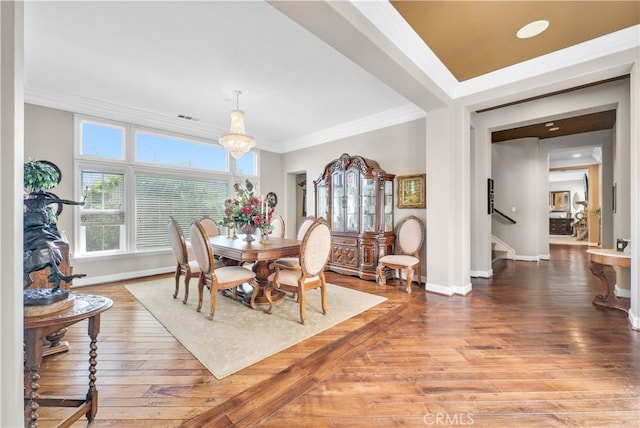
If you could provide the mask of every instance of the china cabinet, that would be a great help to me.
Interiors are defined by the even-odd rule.
[[[344,154],[339,158],[326,165],[322,174],[314,183],[316,199],[316,217],[324,217],[328,222],[332,232],[332,250],[329,262],[329,269],[339,273],[358,276],[363,279],[376,280],[376,269],[379,257],[394,253],[394,237],[393,206],[394,202],[393,185],[394,175],[386,173],[375,160]]]

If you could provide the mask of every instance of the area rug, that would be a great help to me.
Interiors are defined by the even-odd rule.
[[[196,312],[197,302],[197,288],[195,282],[191,285],[189,300],[185,306],[182,302],[184,289],[181,282],[180,298],[172,299],[175,283],[173,277],[128,285],[126,287],[149,312],[217,378],[221,379],[340,323],[383,302],[386,298],[330,284],[327,290],[327,315],[321,313],[320,290],[312,290],[306,293],[306,322],[303,326],[299,321],[299,305],[289,297],[276,304],[272,316],[265,312],[266,307],[260,306],[254,310],[237,301],[218,295],[215,315],[212,321],[206,319],[209,312],[209,293],[205,293],[202,312]]]

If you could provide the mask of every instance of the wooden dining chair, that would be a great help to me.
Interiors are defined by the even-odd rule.
[[[258,292],[258,286],[255,280],[255,272],[240,266],[227,266],[214,269],[214,256],[212,247],[209,244],[209,238],[204,227],[199,220],[195,219],[190,227],[191,237],[191,243],[201,272],[199,277],[198,288],[199,293],[197,311],[201,311],[203,301],[204,287],[207,286],[210,290],[210,309],[209,320],[213,319],[216,307],[216,299],[219,290],[232,289],[234,298],[237,298],[236,292],[236,288],[245,283],[249,283],[253,288],[253,294],[251,300],[252,307],[255,309],[255,304],[253,303]]]
[[[205,215],[201,218],[200,219],[201,224],[202,224],[206,231],[208,236],[211,237],[219,235],[219,229],[216,222],[210,217]]]
[[[273,237],[284,238],[285,234],[285,224],[283,219],[280,215],[276,215],[272,218],[271,225],[271,234]]]
[[[175,290],[172,298],[177,298],[179,291],[179,285],[180,277],[184,274],[185,296],[184,294],[183,304],[187,303],[189,292],[189,284],[191,277],[195,276],[200,274],[200,268],[196,260],[189,260],[186,243],[182,229],[177,222],[174,217],[170,216],[167,224],[170,245],[177,262],[175,277]]]
[[[327,314],[325,268],[327,264],[331,250],[332,240],[331,231],[325,219],[321,218],[312,222],[303,237],[299,252],[300,265],[294,266],[286,264],[272,263],[275,270],[268,278],[274,289],[295,293],[298,297],[300,320],[303,325],[306,321],[305,310],[305,292],[313,289],[320,288],[321,303],[323,314]],[[268,311],[270,315],[273,311],[273,305],[271,299],[272,286],[265,289],[265,295],[270,305]]]
[[[384,267],[396,270],[398,278],[402,281],[402,270],[406,271],[406,292],[410,293],[415,270],[417,274],[418,285],[421,285],[421,268],[420,253],[425,237],[424,225],[418,217],[412,216],[408,216],[401,221],[398,226],[396,236],[396,254],[386,255],[380,258],[376,269],[379,285],[386,285],[386,277],[383,273]]]
[[[303,219],[298,230],[297,237],[297,241],[302,241],[307,231],[311,225],[315,221],[315,217],[309,216]],[[299,261],[299,257],[287,257],[281,258],[276,260],[276,263],[292,266],[299,266],[300,262]]]

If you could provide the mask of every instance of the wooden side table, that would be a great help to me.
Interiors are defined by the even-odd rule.
[[[25,410],[29,410],[29,419],[26,426],[30,427],[38,427],[38,415],[37,411],[40,406],[65,407],[77,407],[76,411],[57,426],[64,427],[69,426],[85,414],[90,424],[96,416],[98,405],[98,394],[96,386],[97,342],[97,337],[100,330],[100,314],[110,308],[113,303],[111,299],[102,296],[71,293],[74,298],[72,305],[58,312],[24,317],[25,366],[28,371],[28,384],[25,389]],[[40,397],[38,393],[39,369],[43,359],[43,338],[53,333],[88,318],[88,334],[90,338],[89,363],[89,388],[85,398]]]
[[[591,262],[590,269],[593,274],[600,279],[603,289],[602,294],[595,296],[592,302],[594,305],[607,307],[617,309],[628,312],[629,306],[629,300],[625,298],[622,304],[617,303],[617,299],[608,300],[611,288],[604,273],[604,266],[616,266],[624,268],[630,268],[631,264],[631,259],[630,255],[613,249],[600,249],[594,248],[587,250]]]

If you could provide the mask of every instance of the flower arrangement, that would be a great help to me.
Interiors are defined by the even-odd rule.
[[[263,234],[266,229],[270,229],[270,222],[273,214],[273,210],[262,197],[258,197],[254,195],[254,186],[250,180],[246,179],[244,185],[237,183],[234,184],[234,190],[236,194],[236,198],[230,198],[225,201],[225,217],[222,221],[221,224],[227,227],[236,225],[240,227],[247,225],[256,227],[260,227]]]

